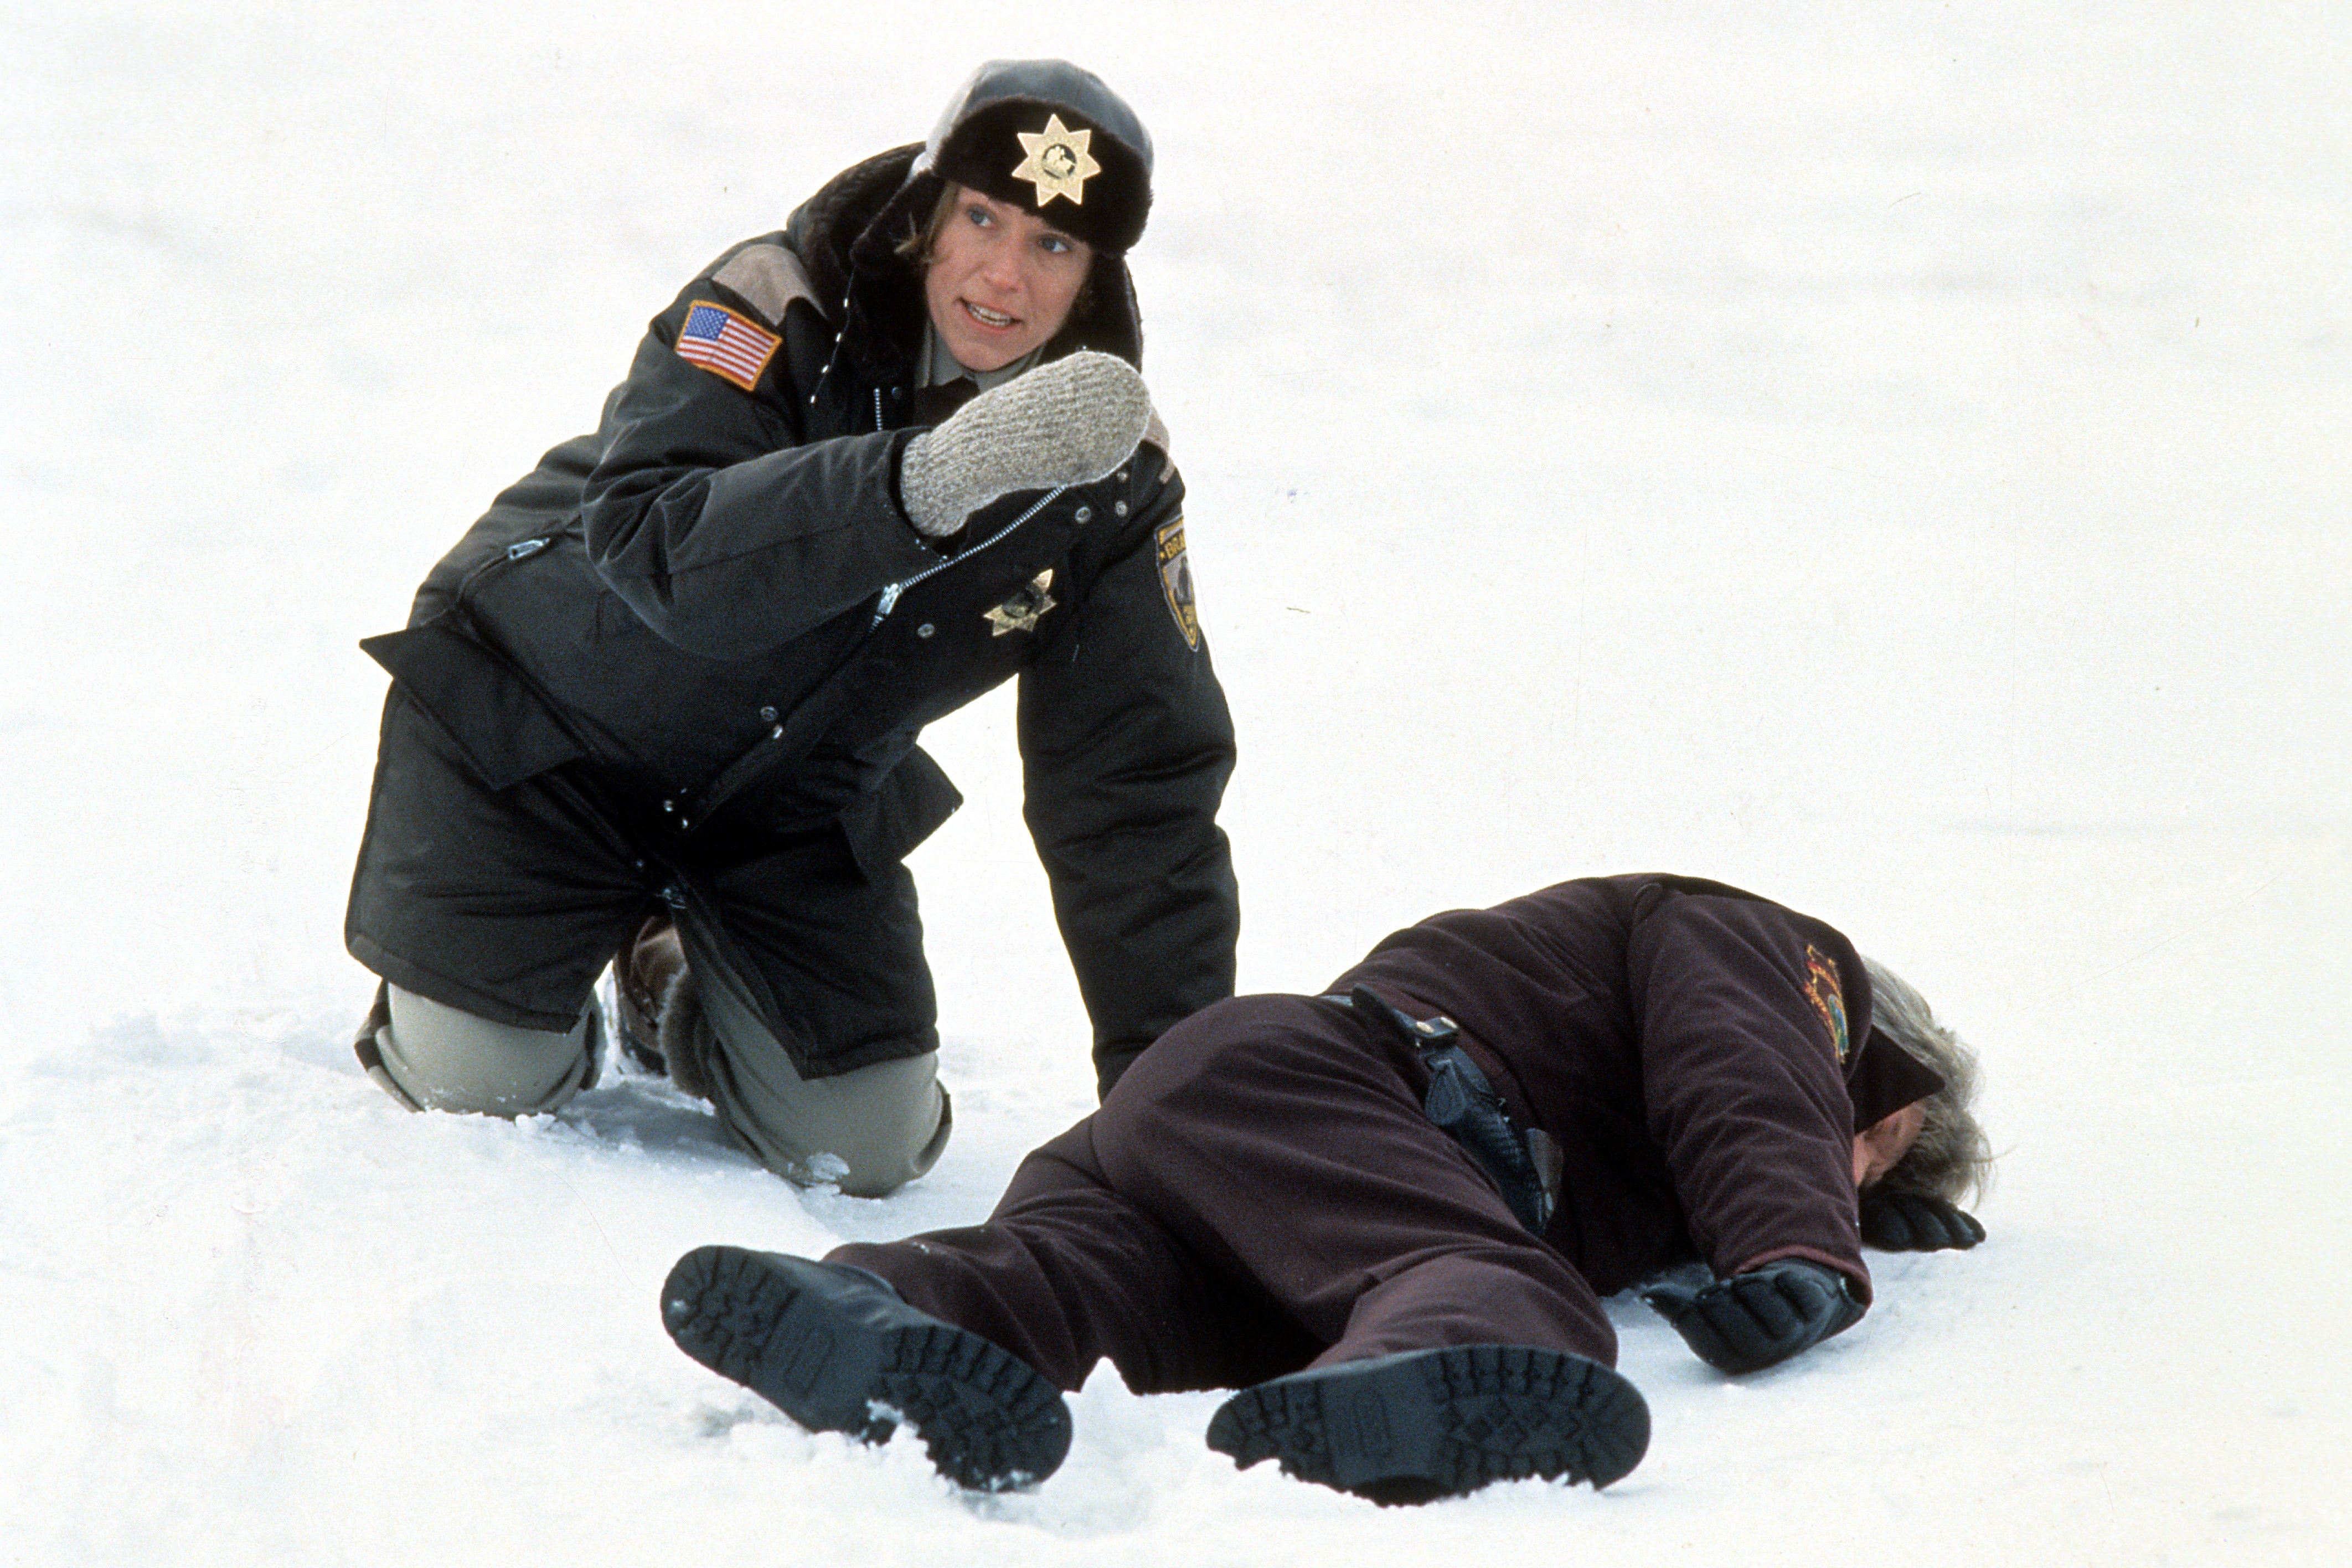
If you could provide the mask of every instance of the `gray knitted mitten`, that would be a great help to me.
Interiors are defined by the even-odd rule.
[[[1086,350],[1040,366],[972,399],[933,430],[918,437],[904,448],[900,475],[902,499],[912,525],[926,537],[942,538],[961,529],[969,514],[1015,490],[1090,483],[1108,474],[1135,451],[1152,416],[1149,395],[1137,371],[1116,356]]]

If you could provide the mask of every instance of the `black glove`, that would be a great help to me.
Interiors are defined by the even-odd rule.
[[[1643,1289],[1642,1300],[1664,1316],[1703,1361],[1725,1373],[1738,1373],[1756,1371],[1784,1361],[1859,1321],[1865,1310],[1841,1273],[1803,1259],[1784,1258],[1702,1287],[1670,1279]]]
[[[1985,1239],[1987,1232],[1975,1217],[1936,1197],[1902,1193],[1864,1194],[1860,1205],[1861,1237],[1866,1245],[1885,1251],[1927,1251],[1970,1248]]]

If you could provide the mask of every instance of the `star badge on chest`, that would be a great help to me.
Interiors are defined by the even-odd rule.
[[[985,612],[985,617],[992,626],[992,637],[1001,637],[1012,632],[1032,632],[1045,614],[1058,604],[1049,592],[1055,573],[1048,567],[997,606]]]

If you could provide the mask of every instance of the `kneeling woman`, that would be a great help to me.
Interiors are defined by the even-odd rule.
[[[595,1079],[602,1047],[593,984],[614,958],[631,1053],[711,1101],[732,1138],[779,1173],[880,1194],[929,1168],[950,1128],[914,888],[902,860],[961,801],[915,741],[921,727],[1008,679],[1018,679],[1027,815],[1090,1016],[1102,1089],[1160,1032],[1232,990],[1237,894],[1216,812],[1234,757],[1230,719],[1194,615],[1176,473],[1139,374],[1141,331],[1123,254],[1141,234],[1150,197],[1151,143],[1129,107],[1092,74],[1055,60],[988,64],[961,89],[927,142],[879,154],[837,175],[777,232],[730,249],[656,316],[595,432],[559,446],[496,503],[423,583],[407,629],[365,644],[394,679],[346,923],[348,949],[385,981],[357,1047],[371,1077],[408,1106],[515,1115],[552,1110]]]

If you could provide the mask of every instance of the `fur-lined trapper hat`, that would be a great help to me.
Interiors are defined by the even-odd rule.
[[[1100,250],[1123,254],[1143,232],[1150,202],[1152,152],[1150,137],[1128,104],[1093,73],[1061,60],[998,61],[986,62],[957,90],[928,140],[915,167],[1023,208]]]

